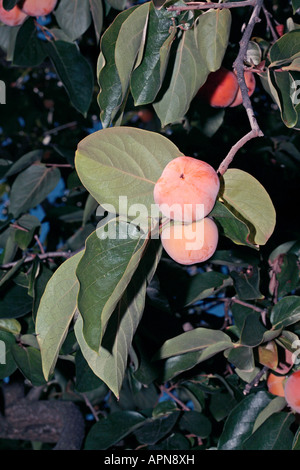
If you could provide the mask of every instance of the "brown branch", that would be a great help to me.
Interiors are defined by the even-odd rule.
[[[239,52],[233,65],[241,92],[243,101],[243,105],[246,111],[250,125],[251,131],[243,137],[232,147],[227,155],[218,168],[218,172],[221,176],[226,172],[234,157],[240,148],[241,148],[249,141],[254,138],[263,136],[264,135],[259,126],[255,117],[251,101],[248,92],[248,88],[245,81],[244,70],[244,61],[249,43],[254,27],[260,20],[259,15],[263,5],[263,0],[256,0],[252,14],[243,34],[242,38],[239,44],[240,46]]]
[[[51,258],[58,258],[60,257],[65,258],[69,258],[75,254],[74,252],[65,252],[61,251],[63,252],[49,252],[41,254],[33,254],[29,256],[26,257],[23,261],[23,263],[27,263],[31,262],[35,259],[36,255],[40,260],[43,260]],[[19,261],[20,260],[0,265],[0,269],[7,270],[5,269],[10,269],[16,265]]]
[[[227,9],[241,7],[251,6],[255,6],[257,0],[243,0],[245,1],[231,2],[224,3],[208,2],[188,2],[183,6],[176,6],[174,5],[166,8],[169,11],[177,11],[194,10],[217,9]]]

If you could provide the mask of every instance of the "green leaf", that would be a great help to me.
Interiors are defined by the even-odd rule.
[[[259,291],[260,283],[260,269],[256,266],[250,266],[252,268],[245,272],[241,271],[239,272],[232,270],[229,275],[232,277],[234,286],[236,290],[237,294],[239,298],[245,300],[260,299],[264,298],[263,294]]]
[[[241,344],[252,347],[258,346],[262,341],[263,343],[264,335],[267,330],[261,322],[260,315],[255,312],[246,316],[244,323],[241,333]]]
[[[102,0],[89,0],[91,13],[92,15],[93,22],[97,40],[98,42],[100,39],[101,34],[103,25],[103,18],[104,14],[103,9]]]
[[[133,72],[131,78],[131,92],[136,106],[153,102],[161,86],[166,68],[168,57],[169,47],[174,36],[173,21],[165,10],[156,10],[151,2],[149,4],[149,15],[147,31],[147,38],[144,49],[142,61]]]
[[[47,168],[46,166],[38,164],[39,165],[32,165],[17,176],[11,188],[9,211],[16,217],[41,203],[47,196],[57,185],[60,179],[60,171],[54,167]]]
[[[149,10],[149,3],[145,3],[134,10],[123,22],[120,27],[117,38],[115,48],[115,63],[120,80],[122,89],[122,99],[123,101],[129,88],[131,74],[136,64],[135,65],[139,51],[143,48],[144,38],[148,22]]]
[[[218,222],[225,236],[230,239],[235,243],[239,245],[244,245],[252,247],[256,247],[249,241],[250,229],[243,220],[241,220],[223,204],[219,201],[217,201],[210,215]]]
[[[36,331],[38,343],[41,351],[43,372],[47,381],[55,366],[59,353],[61,347],[66,336],[71,321],[76,311],[77,303],[77,296],[79,288],[79,284],[75,272],[82,255],[81,251],[60,265],[48,282],[40,302],[36,318]]]
[[[45,59],[47,55],[44,45],[43,41],[37,37],[37,32],[33,18],[28,18],[25,22],[21,27],[18,32],[17,36],[13,56],[13,65],[23,67],[36,67],[40,65]]]
[[[272,329],[280,329],[295,323],[300,320],[300,296],[291,295],[283,298],[274,306],[271,312],[270,319],[272,325]]]
[[[294,15],[296,12],[300,7],[300,0],[292,0],[293,11]]]
[[[250,394],[236,405],[230,413],[226,421],[218,443],[218,450],[239,450],[243,449],[243,443],[251,434],[256,419],[260,412],[267,406],[271,399],[268,393],[263,391]]]
[[[93,72],[89,62],[87,60],[80,52],[76,44],[59,40],[57,41],[47,41],[44,47],[45,47],[49,56],[52,61],[61,80],[69,96],[72,105],[80,112],[85,115],[89,109],[93,93],[94,81]]]
[[[6,288],[5,293],[1,292],[0,305],[0,318],[8,319],[11,318],[18,318],[24,316],[32,310],[32,298],[28,294],[27,289],[17,285],[13,284],[8,288]]]
[[[19,335],[21,331],[21,325],[17,320],[13,319],[0,319],[0,330],[5,331],[6,331],[15,335]]]
[[[237,212],[237,216],[245,221],[248,226],[251,226],[250,235],[251,241],[259,245],[264,245],[273,233],[276,221],[276,215],[274,207],[268,194],[262,185],[251,175],[239,169],[228,169],[224,175],[224,191],[221,197],[229,207],[229,209]],[[260,210],[263,206],[264,210]]]
[[[127,360],[133,337],[144,310],[147,280],[157,265],[158,261],[158,253],[156,245],[149,245],[148,249],[133,276],[117,307],[111,316],[107,324],[105,333],[103,337],[101,347],[97,352],[90,348],[86,342],[83,333],[83,322],[80,315],[75,324],[75,331],[76,337],[83,355],[96,376],[102,379],[118,398],[127,365]]]
[[[101,130],[90,135],[79,143],[75,158],[75,164],[78,175],[82,183],[99,204],[106,206],[108,211],[124,215],[128,215],[128,210],[136,207],[139,211],[142,204],[146,210],[146,219],[151,213],[151,208],[154,203],[153,194],[154,186],[168,162],[182,154],[170,140],[157,133],[123,126]]]
[[[255,366],[253,348],[241,345],[237,347],[232,348],[224,353],[224,354],[227,359],[229,363],[231,363],[241,371],[252,372]]]
[[[107,387],[101,379],[95,375],[89,366],[82,354],[81,350],[77,350],[75,358],[76,374],[76,382],[75,387],[77,391],[82,393],[94,390],[100,388],[100,387],[104,389],[104,396],[106,395],[108,390]]]
[[[218,70],[221,66],[228,44],[231,25],[231,13],[229,9],[213,9],[201,14],[198,18],[198,25],[197,29],[198,43],[200,53],[207,66],[208,70],[211,72]]]
[[[294,435],[290,428],[295,419],[293,415],[283,412],[278,412],[273,414],[259,426],[257,430],[243,443],[243,450],[292,450],[293,439]]]
[[[256,419],[253,429],[253,434],[264,422],[273,414],[282,411],[286,406],[286,401],[284,397],[276,396],[276,397],[272,399],[270,403],[262,410]]]
[[[194,303],[201,299],[206,298],[212,295],[221,288],[226,285],[229,278],[227,275],[217,272],[211,271],[210,272],[198,273],[190,279],[186,291],[183,295],[183,305],[189,305]]]
[[[291,76],[289,72],[278,72],[274,71],[274,79],[276,86],[277,91],[280,102],[281,116],[284,123],[287,127],[291,128],[295,126],[298,119],[298,115],[294,107],[292,100],[292,85],[293,81]]]
[[[104,128],[109,127],[113,119],[121,106],[123,97],[122,86],[116,65],[115,58],[115,52],[117,40],[119,35],[120,29],[124,21],[134,12],[137,7],[132,7],[117,15],[117,16],[111,25],[105,31],[101,38],[100,48],[101,52],[98,59],[97,69],[98,81],[100,88],[100,92],[98,98],[98,102],[100,109],[100,118]]]
[[[15,236],[15,240],[19,247],[23,250],[27,249],[28,246],[31,242],[34,234],[37,228],[41,227],[41,224],[38,218],[29,214],[25,214],[19,218],[17,222],[18,226],[23,228],[21,229],[16,229]]]
[[[15,360],[17,365],[25,377],[30,381],[33,386],[37,386],[44,385],[46,382],[42,370],[41,355],[39,350],[35,348],[30,346],[25,348],[20,346],[21,345],[15,344],[12,349],[13,356]]]
[[[212,329],[199,327],[176,336],[166,341],[155,356],[156,360],[193,352],[204,350],[204,355],[208,357],[210,353],[214,354],[230,347],[232,344],[230,337],[221,331]]]
[[[55,11],[55,15],[57,22],[60,27],[67,35],[72,41],[74,41],[84,34],[89,27],[91,23],[91,18],[89,0],[74,0],[71,2],[68,0],[60,0],[57,8]]]
[[[78,265],[76,273],[80,286],[78,297],[78,307],[83,320],[83,334],[88,345],[94,350],[98,351],[108,321],[131,279],[137,267],[145,248],[145,240],[141,239],[141,235],[133,225],[117,219],[109,221],[90,235],[86,241],[85,251]]]
[[[12,353],[12,350],[16,343],[15,335],[9,332],[0,330],[0,380],[11,375],[17,368],[17,366]]]
[[[8,170],[5,174],[5,178],[7,178],[16,174],[23,170],[29,166],[34,163],[40,162],[43,156],[43,152],[40,150],[34,150],[27,153],[20,158],[14,163],[10,166]]]
[[[207,438],[210,434],[212,430],[212,426],[210,421],[208,417],[201,413],[200,412],[191,410],[192,411],[184,411],[180,420],[179,426],[182,431],[186,431],[199,437],[203,439]]]
[[[296,29],[285,34],[276,41],[272,46],[269,52],[271,63],[269,67],[272,67],[276,65],[281,65],[286,62],[290,62],[300,54],[300,30]]]
[[[106,418],[103,418],[95,424],[91,428],[87,435],[84,447],[85,450],[106,450],[137,429],[144,423],[145,419],[141,414],[135,411],[122,411],[113,413]]]
[[[209,72],[207,67],[202,58],[198,47],[196,34],[199,27],[198,25],[191,29],[183,32],[180,40],[177,46],[174,59],[174,66],[172,62],[171,78],[167,88],[164,92],[159,94],[154,104],[154,108],[161,122],[162,126],[182,120],[189,108],[191,102],[201,86],[205,83]]]
[[[169,413],[162,417],[161,416],[153,418],[146,419],[142,426],[138,428],[138,430],[134,432],[135,436],[139,442],[139,443],[144,444],[153,445],[169,433],[170,433],[179,417],[181,411],[173,411],[175,412]]]

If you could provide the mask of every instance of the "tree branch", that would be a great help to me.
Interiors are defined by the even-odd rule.
[[[252,14],[243,34],[242,38],[239,44],[240,46],[239,52],[233,65],[241,92],[243,101],[243,105],[246,111],[250,125],[251,131],[239,140],[231,149],[226,157],[221,163],[218,169],[218,173],[222,175],[226,172],[229,166],[239,149],[245,145],[245,143],[256,137],[261,137],[264,135],[259,126],[255,117],[251,101],[249,96],[244,74],[244,61],[253,30],[256,23],[260,22],[259,15],[263,5],[263,0],[256,0]]]
[[[23,263],[27,263],[31,262],[35,259],[36,255],[40,260],[45,260],[45,259],[62,257],[63,258],[69,258],[75,254],[74,252],[47,252],[49,253],[38,254],[34,254],[26,257],[23,261]],[[0,264],[0,269],[4,270],[13,268],[19,261],[16,261],[8,263],[1,265]]]
[[[169,11],[178,11],[193,10],[216,9],[227,9],[241,7],[252,6],[256,6],[256,0],[243,0],[245,1],[231,2],[224,3],[210,2],[188,2],[183,6],[176,6],[174,5],[166,8]]]

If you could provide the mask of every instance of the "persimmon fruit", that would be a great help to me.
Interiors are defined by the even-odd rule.
[[[197,94],[202,100],[210,104],[210,106],[217,108],[224,108],[229,106],[233,102],[235,98],[239,88],[236,76],[234,72],[229,70],[224,67],[222,67],[216,71],[209,74],[207,79],[203,86],[199,90]]]
[[[288,377],[285,383],[284,390],[284,395],[287,402],[290,408],[298,413],[300,413],[300,370],[297,370]]]
[[[286,378],[285,376],[281,376],[271,373],[268,375],[267,382],[267,386],[270,393],[278,396],[283,397],[285,396],[284,389],[284,382]]]
[[[210,213],[214,206],[220,187],[220,182],[217,173],[212,166],[205,162],[189,156],[180,156],[170,161],[164,169],[154,188],[154,200],[157,205],[164,216],[170,219],[186,222],[192,222],[203,218]]]
[[[249,97],[252,96],[253,93],[255,89],[256,83],[255,77],[252,71],[245,71],[244,75],[245,79],[245,82],[248,89],[248,93]],[[240,87],[237,92],[236,96],[232,103],[231,102],[230,107],[235,107],[240,105],[243,101],[241,92]]]
[[[18,26],[22,24],[23,24],[27,17],[27,14],[24,12],[16,5],[10,10],[8,11],[4,9],[3,4],[3,0],[0,0],[0,21],[6,25],[11,26]]]
[[[51,13],[54,9],[57,3],[57,0],[25,0],[22,5],[22,9],[27,15],[35,17],[44,16],[45,16]]]
[[[172,259],[178,263],[184,265],[189,265],[203,262],[209,259],[214,253],[217,247],[218,241],[218,229],[216,223],[210,218],[206,217],[206,218],[187,224],[176,222],[171,222],[162,228],[161,237],[162,244],[165,250]]]

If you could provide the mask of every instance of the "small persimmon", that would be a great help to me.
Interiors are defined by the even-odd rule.
[[[16,5],[10,10],[8,11],[4,9],[3,4],[3,0],[0,0],[0,21],[6,25],[11,26],[18,26],[22,24],[23,24],[27,17],[27,14],[25,13]]]
[[[57,3],[57,0],[24,0],[22,7],[23,12],[30,16],[37,17],[41,16],[45,16],[51,13],[54,9]]]
[[[249,71],[245,71],[244,76],[245,78],[245,82],[248,89],[248,93],[249,97],[252,96],[256,86],[256,81],[253,72]],[[231,102],[230,107],[235,107],[240,105],[243,101],[241,92],[240,87],[237,92],[236,96],[232,103]]]
[[[300,413],[300,370],[297,370],[288,377],[285,384],[284,391],[284,395],[287,402],[290,408],[298,413]]]
[[[213,220],[207,217],[201,220],[188,224],[178,223],[170,223],[162,228],[161,237],[162,244],[165,250],[172,259],[178,263],[184,265],[189,265],[203,262],[209,259],[214,253],[217,247],[218,241],[218,230],[217,226]]]
[[[224,67],[222,67],[216,71],[209,74],[207,79],[203,86],[199,90],[197,94],[202,100],[210,104],[210,106],[217,108],[224,108],[230,106],[234,99],[238,91],[238,85],[237,78],[233,71],[228,70]]]
[[[271,373],[268,375],[267,382],[267,386],[270,393],[278,396],[283,397],[285,396],[284,391],[284,382],[286,378],[285,376],[281,376]]]
[[[174,159],[168,163],[163,171],[161,176],[156,183],[154,189],[154,201],[158,206],[163,215],[170,219],[187,222],[203,219],[213,209],[220,187],[220,182],[217,173],[212,166],[205,162],[192,157],[185,156],[181,156]]]

